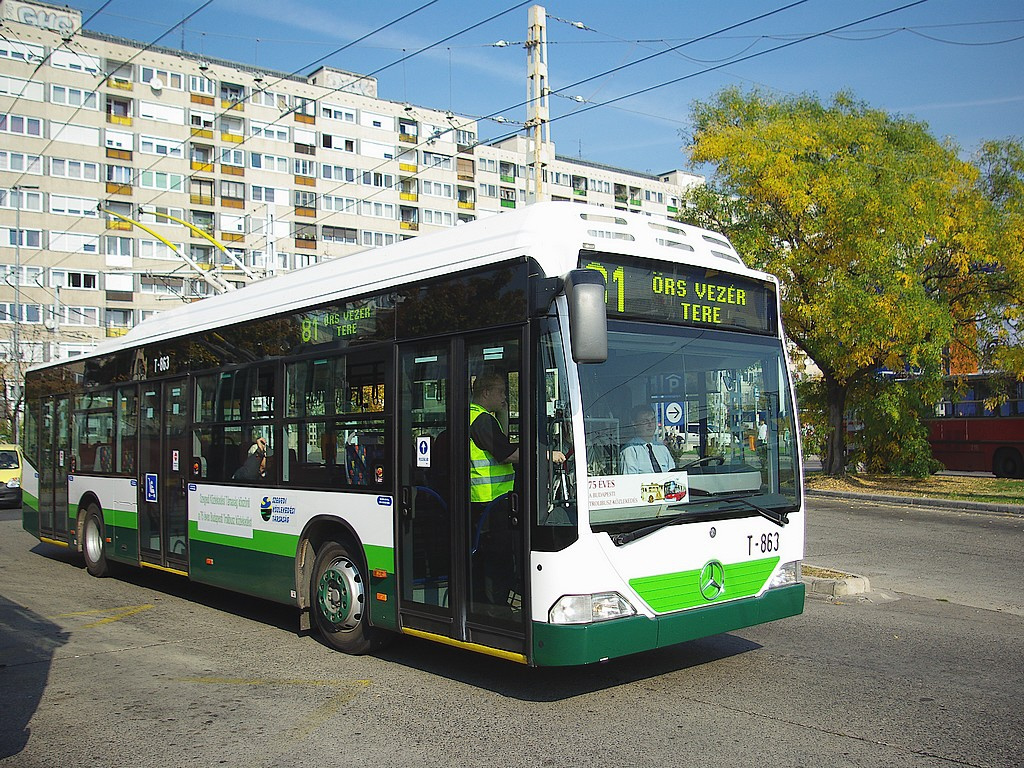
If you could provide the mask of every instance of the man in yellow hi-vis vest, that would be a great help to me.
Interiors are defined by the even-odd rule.
[[[506,380],[500,373],[487,372],[478,376],[473,384],[469,436],[471,522],[470,539],[474,557],[478,562],[474,563],[475,581],[473,601],[503,607],[515,607],[521,591],[520,551],[521,534],[517,533],[519,523],[510,519],[510,506],[506,495],[513,490],[515,483],[515,465],[520,459],[519,446],[510,442],[495,414],[507,410]],[[566,461],[563,453],[554,450],[549,456],[556,464]],[[481,520],[486,510],[487,518]]]
[[[506,381],[502,375],[495,373],[483,373],[474,380],[469,416],[469,472],[471,511],[470,546],[473,558],[473,580],[471,601],[479,606],[491,606],[507,611],[516,594],[520,594],[517,543],[522,539],[510,519],[510,506],[507,494],[513,490],[515,478],[514,463],[519,461],[519,447],[510,442],[494,413],[507,409]]]
[[[504,379],[500,374],[486,373],[476,377],[473,388],[473,401],[470,406],[470,493],[472,502],[485,504],[512,490],[515,476],[513,464],[519,460],[519,448],[509,441],[494,414],[500,409],[507,408],[506,386]]]

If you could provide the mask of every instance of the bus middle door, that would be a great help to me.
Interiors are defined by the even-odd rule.
[[[141,563],[180,572],[188,572],[187,512],[188,424],[188,386],[184,377],[143,385],[140,397],[141,414],[139,452],[139,550]]]

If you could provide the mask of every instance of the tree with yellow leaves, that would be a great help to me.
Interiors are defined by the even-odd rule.
[[[1019,318],[1024,292],[1022,157],[1013,153],[1014,142],[987,146],[985,171],[959,157],[956,147],[932,138],[925,124],[868,107],[843,93],[827,104],[810,95],[779,97],[727,88],[710,101],[692,106],[691,160],[715,168],[707,187],[694,189],[682,219],[726,232],[749,263],[778,276],[782,284],[782,312],[787,335],[822,370],[828,425],[823,461],[827,474],[844,474],[846,467],[845,413],[851,391],[875,381],[881,369],[940,377],[944,356],[961,346],[974,354],[991,337],[1002,341],[992,348],[1024,377],[1019,350],[1022,338],[1013,338],[1012,319]]]

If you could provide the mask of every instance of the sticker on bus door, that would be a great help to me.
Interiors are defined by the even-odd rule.
[[[416,459],[418,468],[431,468],[431,438],[428,436],[421,436],[416,439]]]
[[[158,501],[158,474],[147,473],[145,476],[145,489],[146,501],[154,503]]]

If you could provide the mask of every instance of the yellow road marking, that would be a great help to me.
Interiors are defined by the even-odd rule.
[[[258,678],[239,678],[208,676],[195,677],[171,678],[177,682],[187,682],[201,684],[265,686],[303,686],[326,687],[357,686],[366,687],[370,684],[370,680],[332,680],[298,679]]]
[[[84,611],[71,612],[49,617],[54,619],[87,616],[93,616],[99,614],[112,614],[100,620],[83,625],[82,628],[91,628],[110,623],[156,607],[150,603],[142,605],[111,609],[99,609]]]

